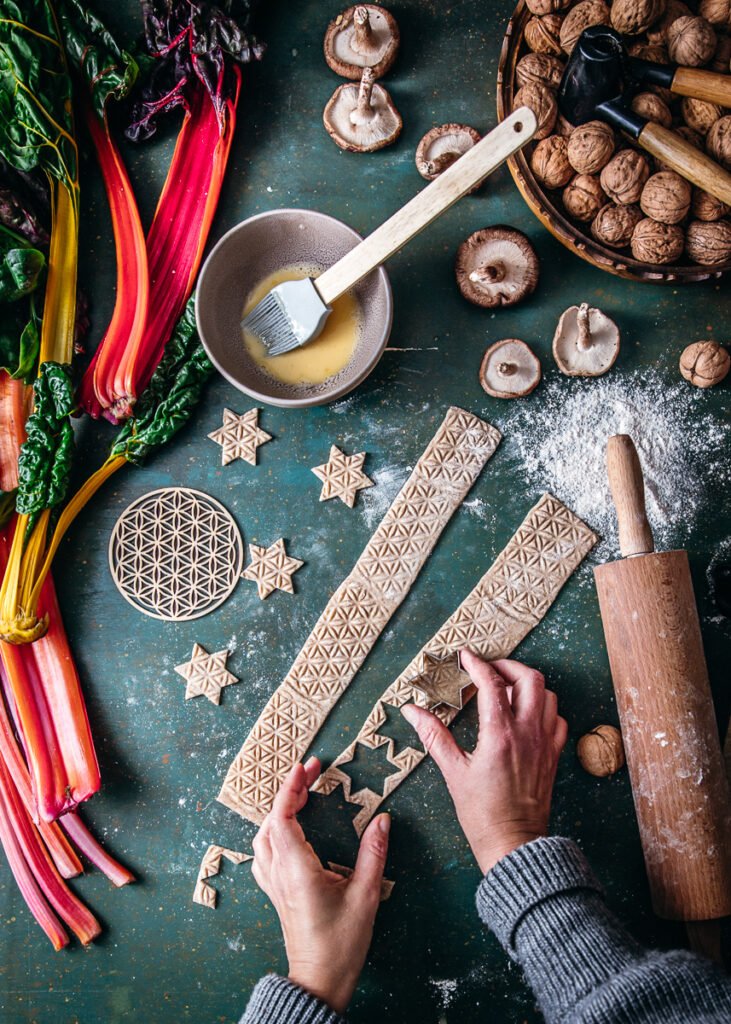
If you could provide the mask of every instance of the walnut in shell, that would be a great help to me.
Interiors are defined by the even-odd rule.
[[[725,115],[717,120],[710,129],[706,137],[706,148],[708,153],[719,163],[728,170],[731,170],[731,115]]]
[[[576,128],[576,126],[567,120],[563,114],[559,110],[555,129],[557,134],[568,140],[568,139]]]
[[[704,266],[718,266],[731,260],[731,222],[723,219],[714,222],[692,221],[688,226],[686,236],[686,251],[692,260]]]
[[[531,17],[527,23],[524,32],[524,39],[527,46],[534,52],[559,56],[562,52],[560,42],[560,30],[562,22],[562,16],[555,14],[550,14],[540,17]]]
[[[726,349],[715,341],[704,340],[692,344],[686,347],[680,356],[679,367],[682,376],[692,384],[703,389],[711,387],[721,382],[728,374],[731,367],[731,357]]]
[[[637,206],[631,205],[623,206],[609,203],[598,213],[591,226],[591,232],[594,238],[601,243],[613,248],[622,248],[629,245],[636,225],[642,218],[642,212]]]
[[[571,179],[574,173],[567,157],[567,141],[559,135],[552,135],[537,144],[531,156],[530,165],[535,176],[546,188],[551,189],[563,188]]]
[[[719,105],[709,102],[690,97],[684,97],[681,104],[682,115],[687,126],[700,135],[706,135],[715,122],[722,116],[723,110]]]
[[[561,81],[564,66],[562,61],[558,58],[547,53],[526,53],[518,62],[515,71],[515,76],[518,87],[522,87],[531,82],[547,86],[552,89],[557,89]]]
[[[571,4],[572,0],[526,0],[526,5],[528,9],[533,15],[540,16],[559,12],[567,8]]]
[[[648,120],[667,128],[671,127],[673,119],[672,114],[668,106],[662,98],[656,94],[648,91],[639,93],[632,98],[631,108],[634,112]]]
[[[660,223],[669,224],[678,224],[687,216],[690,206],[692,193],[690,184],[674,171],[661,171],[651,176],[645,184],[640,200],[640,206],[645,215]]]
[[[699,15],[715,26],[721,31],[727,32],[731,31],[731,0],[701,0],[698,11]]]
[[[680,17],[692,14],[689,8],[682,0],[668,0],[665,13],[661,19],[653,24],[647,31],[646,36],[649,45],[664,45],[666,42],[667,31],[671,24]]]
[[[660,223],[650,218],[643,218],[637,224],[631,238],[631,248],[634,258],[639,261],[654,264],[670,264],[675,262],[682,256],[686,234],[680,226]]]
[[[613,0],[611,8],[611,24],[616,30],[625,35],[638,35],[644,32],[664,15],[666,7],[667,0]]]
[[[580,738],[577,744],[577,756],[583,768],[590,774],[596,777],[608,777],[622,768],[625,763],[625,757],[621,733],[616,727],[609,725],[599,725]]]
[[[602,169],[600,180],[603,191],[616,203],[623,205],[630,205],[639,202],[643,188],[650,175],[650,166],[647,158],[637,150],[626,148],[616,153],[606,166]]]
[[[525,105],[530,108],[536,116],[537,128],[534,138],[538,140],[546,139],[552,132],[556,122],[558,111],[556,97],[552,90],[542,84],[532,82],[523,86],[516,92],[513,103],[513,110]]]
[[[717,37],[712,25],[703,17],[689,15],[676,19],[668,29],[666,36],[669,56],[672,62],[691,67],[700,67],[706,64],[713,58],[717,43]]]
[[[609,161],[613,154],[615,146],[615,137],[612,128],[604,122],[596,120],[587,122],[574,129],[569,138],[567,150],[567,157],[570,164],[577,173],[592,174],[598,173]]]
[[[696,187],[693,191],[693,196],[691,204],[691,212],[693,217],[698,220],[706,222],[712,222],[720,219],[729,213],[730,207],[719,199],[707,192]]]
[[[598,177],[590,175],[577,175],[566,187],[562,194],[563,205],[570,217],[582,222],[591,222],[606,203],[606,196]]]
[[[591,26],[601,24],[609,25],[610,19],[610,11],[608,5],[602,0],[581,0],[564,17],[559,36],[561,47],[566,54],[570,54],[583,31]]]

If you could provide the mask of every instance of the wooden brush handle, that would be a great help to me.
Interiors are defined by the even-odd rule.
[[[679,67],[676,72],[670,87],[672,92],[682,96],[691,97],[720,105],[724,107],[731,107],[731,75],[718,73],[694,68]]]
[[[672,131],[650,121],[642,130],[638,139],[639,145],[663,163],[694,184],[727,204],[731,206],[731,174],[722,168],[709,157]]]
[[[617,513],[620,548],[623,557],[654,552],[654,543],[652,533],[646,515],[642,471],[637,452],[631,437],[627,435],[614,435],[608,439],[606,458],[610,489]]]
[[[315,281],[316,289],[328,307],[341,295],[356,284],[400,249],[411,239],[491,173],[532,138],[537,128],[535,115],[528,107],[521,107],[510,115],[471,149],[462,155],[445,171],[344,257],[321,274]]]

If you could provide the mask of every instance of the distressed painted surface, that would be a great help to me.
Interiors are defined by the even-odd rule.
[[[511,335],[532,342],[551,377],[550,341],[557,316],[567,305],[584,299],[618,316],[625,339],[616,377],[652,365],[673,382],[680,347],[713,329],[720,341],[729,322],[728,286],[702,285],[679,292],[623,283],[573,260],[533,219],[503,170],[479,195],[467,197],[391,263],[396,312],[390,352],[355,396],[333,407],[298,413],[265,408],[260,423],[276,440],[259,450],[260,464],[220,467],[220,450],[205,437],[219,424],[224,404],[241,413],[251,404],[221,381],[214,383],[194,421],[171,448],[143,470],[126,469],[95,499],[65,541],[55,571],[68,628],[84,680],[105,786],[86,817],[115,852],[140,875],[140,884],[117,892],[95,872],[75,885],[107,926],[94,948],[53,954],[23,905],[4,863],[0,867],[0,1017],[9,1024],[236,1021],[257,976],[284,967],[278,924],[267,899],[253,886],[249,866],[224,864],[215,913],[190,902],[198,867],[209,842],[248,850],[254,829],[213,801],[225,769],[337,584],[349,569],[450,403],[460,404],[499,424],[506,440],[445,534],[419,580],[315,744],[315,752],[331,758],[356,731],[375,698],[473,586],[539,495],[517,475],[509,436],[514,407],[487,397],[476,383],[477,364],[487,343]],[[404,135],[394,147],[370,156],[342,154],[321,127],[321,110],[338,81],[321,60],[321,33],[338,6],[311,1],[267,6],[260,34],[270,43],[265,63],[247,75],[231,164],[213,238],[250,213],[287,205],[317,208],[368,232],[421,186],[412,157],[421,134],[435,122],[464,120],[484,130],[494,121],[494,84],[501,32],[511,5],[501,0],[446,5],[405,0],[392,5],[402,27],[403,51],[387,84],[405,120]],[[395,822],[387,875],[397,886],[380,911],[373,951],[350,1016],[358,1024],[387,1016],[418,1024],[534,1021],[538,1019],[518,972],[479,926],[472,903],[478,876],[437,772],[427,761],[389,803]],[[174,625],[142,618],[114,591],[105,561],[110,530],[121,510],[140,493],[174,483],[209,491],[233,512],[248,542],[268,544],[282,535],[307,563],[295,579],[296,596],[276,592],[264,603],[244,580],[223,608],[202,621]],[[626,772],[606,782],[590,778],[576,764],[572,744],[590,726],[616,717],[590,569],[585,565],[520,653],[544,668],[570,723],[571,740],[559,772],[553,827],[578,838],[605,882],[613,904],[644,939],[663,945],[680,941],[680,930],[652,919]],[[512,223],[533,237],[544,265],[538,292],[519,309],[492,316],[461,301],[451,276],[455,247],[468,233],[489,223]],[[81,279],[92,298],[96,338],[112,307],[113,256],[102,188],[93,164],[85,164]],[[717,492],[706,503],[691,551],[711,669],[720,701],[729,630],[713,619],[703,575],[712,552],[729,533],[728,505]],[[359,495],[355,509],[318,501],[319,485],[309,468],[325,461],[331,443],[368,454],[365,469],[378,485]],[[224,691],[221,705],[183,700],[184,684],[172,668],[188,657],[196,640],[210,650],[233,649],[227,666],[243,682]],[[306,825],[326,859],[353,864],[353,833],[345,810],[316,801]],[[146,149],[124,148],[146,221],[151,216],[174,136],[169,134]],[[127,40],[139,22],[134,0],[98,0],[98,9]],[[100,458],[112,428],[85,425],[80,439],[87,464]],[[473,741],[476,709],[471,706],[455,727],[461,742]],[[729,386],[703,397],[703,407],[727,413]],[[363,779],[378,779],[381,763],[357,762]],[[410,736],[406,723],[392,722],[394,736]]]

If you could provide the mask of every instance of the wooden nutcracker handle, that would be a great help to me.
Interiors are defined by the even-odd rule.
[[[627,435],[614,435],[608,439],[606,458],[610,489],[617,514],[620,548],[623,558],[654,552],[654,543],[652,532],[646,516],[643,477],[639,458],[632,438]]]
[[[674,74],[671,86],[671,91],[679,95],[699,99],[725,107],[731,107],[731,75],[693,68],[685,67],[679,67]]]
[[[340,296],[400,249],[412,238],[457,201],[471,190],[532,138],[537,128],[536,115],[527,107],[521,107],[508,116],[494,129],[357,246],[316,279],[316,288],[326,305],[330,306]]]
[[[676,133],[653,122],[648,122],[639,134],[638,143],[650,154],[689,181],[727,204],[731,206],[731,174]]]

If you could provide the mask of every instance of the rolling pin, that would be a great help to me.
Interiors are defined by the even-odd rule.
[[[635,446],[628,435],[611,436],[606,452],[609,483],[617,513],[622,559],[596,567],[595,578],[653,907],[659,917],[690,922],[708,921],[731,914],[731,803],[718,734],[687,555],[683,550],[655,553],[652,533],[645,513],[643,477]],[[702,934],[702,926],[688,927],[691,942]]]

